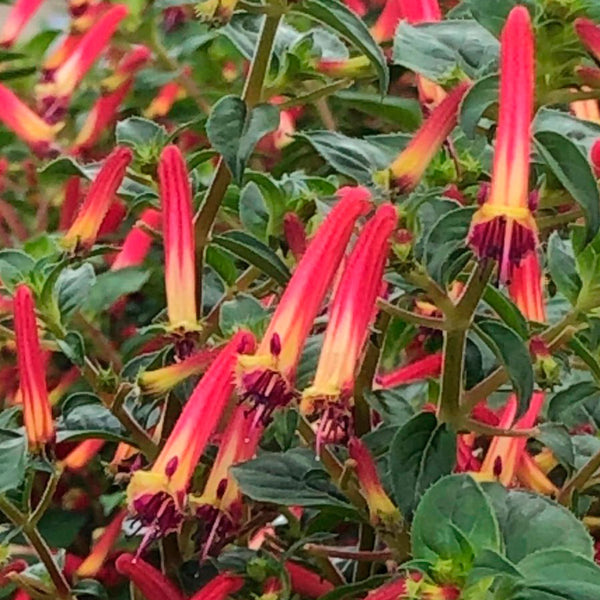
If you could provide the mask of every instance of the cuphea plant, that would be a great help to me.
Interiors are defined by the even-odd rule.
[[[600,5],[591,0],[213,0],[199,2],[74,0],[49,11],[67,25],[62,32],[41,25],[42,0],[16,0],[0,29],[0,519],[0,598],[154,600],[418,600],[593,600],[600,597],[600,106]]]

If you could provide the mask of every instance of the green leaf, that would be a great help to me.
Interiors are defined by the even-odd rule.
[[[241,328],[245,328],[262,335],[268,313],[266,309],[252,296],[245,294],[238,294],[234,299],[224,302],[221,309],[219,320],[219,326],[222,332],[225,336],[229,336]]]
[[[158,153],[168,141],[168,134],[165,128],[153,121],[141,117],[133,116],[117,123],[115,130],[116,143],[120,145],[125,145],[129,146],[135,150],[144,152],[151,148]]]
[[[569,469],[573,468],[575,459],[572,439],[567,428],[560,423],[548,423],[538,425],[539,433],[536,437],[543,445],[548,447],[563,466]]]
[[[595,382],[587,381],[577,383],[559,392],[552,397],[549,403],[548,410],[548,418],[552,421],[563,423],[570,428],[578,427],[583,424],[596,423],[600,424],[600,389]]]
[[[557,133],[568,138],[579,147],[585,156],[588,156],[592,146],[600,136],[600,125],[591,121],[579,119],[567,112],[542,107],[537,113],[533,125],[533,129],[534,135],[539,132],[548,131]]]
[[[68,267],[62,270],[56,281],[54,287],[58,308],[63,319],[67,319],[85,303],[96,280],[96,276],[93,267],[90,263],[85,263],[75,268]]]
[[[83,579],[78,581],[76,585],[71,589],[76,598],[97,598],[101,600],[108,600],[109,598],[107,592],[104,588],[101,583],[93,579]]]
[[[244,101],[239,97],[230,95],[222,98],[213,106],[206,125],[206,131],[211,144],[222,156],[230,171],[235,182],[240,184],[246,164],[255,146],[262,137],[277,128],[279,124],[279,111],[275,106],[268,104],[259,104],[249,111]]]
[[[520,600],[591,600],[600,597],[600,567],[587,557],[579,555],[576,552],[564,549],[545,549],[527,556],[517,565],[523,576],[523,590],[519,584],[518,590],[513,598]]]
[[[24,477],[27,464],[27,448],[26,439],[23,432],[19,432],[3,429],[0,432],[0,494],[19,487]]]
[[[424,75],[430,79],[442,83],[449,79],[456,79],[458,73],[462,72],[475,81],[486,75],[497,71],[498,65],[499,44],[496,38],[475,20],[464,20],[447,20],[413,26],[404,21],[400,22],[395,34],[393,54],[394,63]]]
[[[535,0],[466,0],[462,3],[468,8],[475,19],[495,35],[499,36],[508,15],[512,8],[518,5],[525,5],[533,11],[536,6]]]
[[[388,390],[365,391],[365,397],[370,406],[380,415],[384,423],[396,426],[402,426],[414,416],[415,410],[399,389],[390,389]]]
[[[58,339],[57,344],[60,349],[67,358],[75,365],[81,367],[85,364],[85,345],[84,340],[80,333],[76,331],[70,331],[65,335],[64,339]]]
[[[484,320],[477,323],[476,331],[478,335],[494,353],[506,369],[519,401],[519,411],[521,415],[526,409],[533,392],[534,378],[529,351],[524,341],[511,329],[502,323],[491,320]]]
[[[540,550],[551,549],[562,549],[569,550],[590,558],[594,555],[592,540],[584,525],[567,509],[548,498],[531,492],[518,490],[507,490],[497,483],[485,488],[495,508],[504,541],[506,557],[516,564],[528,555]]]
[[[212,237],[212,244],[228,251],[233,255],[258,268],[281,285],[285,285],[290,278],[290,274],[288,268],[273,250],[252,236],[242,231],[234,230]]]
[[[470,546],[473,556],[466,557],[468,561],[477,557],[479,553],[486,549],[499,550],[501,543],[500,533],[497,519],[489,501],[479,484],[467,474],[446,476],[433,485],[424,495],[416,510],[411,533],[414,558],[427,560],[435,564],[439,560],[455,560],[464,557],[464,539]]]
[[[288,506],[321,507],[333,506],[342,509],[352,509],[346,499],[331,482],[320,461],[315,458],[313,450],[296,448],[283,453],[264,453],[251,461],[232,467],[230,471],[239,483],[244,493],[254,500]]]
[[[582,336],[575,335],[568,341],[568,346],[574,353],[577,356],[588,366],[591,373],[596,380],[596,381],[600,383],[600,363],[597,358],[587,347],[581,337]]]
[[[600,250],[597,246],[600,239],[598,239],[588,245],[576,255],[576,267],[582,283],[577,299],[576,307],[582,311],[587,312],[593,310],[599,305],[600,299]]]
[[[379,80],[379,90],[382,95],[387,91],[389,84],[389,73],[385,57],[380,47],[375,41],[364,21],[342,3],[335,0],[302,0],[301,2],[292,4],[291,8],[293,12],[304,15],[331,28],[352,44],[366,56],[368,57],[375,69]]]
[[[462,128],[467,137],[473,139],[476,134],[476,129],[479,122],[488,108],[498,102],[499,86],[499,77],[495,74],[491,74],[477,81],[468,92],[461,105],[460,122]]]
[[[4,285],[10,289],[19,283],[23,282],[32,270],[36,262],[30,256],[19,250],[9,249],[0,250],[0,279]]]
[[[424,412],[413,417],[398,431],[392,442],[389,456],[390,474],[391,482],[397,504],[405,518],[410,519],[424,492],[434,483],[443,476],[451,473],[456,463],[456,439],[454,434],[449,431],[445,425],[439,425],[434,414]]]
[[[488,284],[483,295],[483,301],[491,308],[492,308],[505,324],[518,334],[522,339],[527,340],[529,336],[527,321],[520,311],[512,301],[495,287]]]
[[[257,184],[253,182],[249,182],[242,190],[240,194],[239,205],[239,214],[242,224],[246,230],[257,238],[266,241],[270,218],[266,203],[262,193]]]
[[[319,597],[319,600],[348,600],[357,596],[358,595],[380,586],[389,581],[388,577],[384,575],[375,575],[365,580],[336,587],[335,589]]]
[[[94,284],[91,289],[85,306],[87,310],[97,313],[104,311],[114,304],[120,297],[137,292],[142,288],[149,279],[150,273],[148,270],[141,267],[130,267],[113,271],[108,271],[102,274],[98,275]]]
[[[586,221],[587,240],[589,241],[595,237],[600,227],[600,198],[597,183],[588,160],[575,143],[565,136],[553,131],[538,131],[534,136],[535,146],[547,165],[561,183],[581,207]]]
[[[38,526],[40,533],[48,544],[55,548],[65,548],[70,546],[76,539],[87,519],[86,513],[81,512],[69,511],[52,507],[43,516]]]
[[[516,566],[506,558],[495,551],[490,549],[484,549],[476,559],[468,579],[468,585],[472,585],[481,580],[490,577],[495,577],[500,575],[515,578],[520,578],[521,574]]]
[[[547,258],[550,274],[559,292],[563,294],[573,306],[576,304],[582,284],[581,280],[576,270],[575,259],[572,252],[572,248],[565,241],[561,239],[557,232],[553,232],[549,238]]]

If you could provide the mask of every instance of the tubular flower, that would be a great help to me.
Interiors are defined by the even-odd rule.
[[[255,356],[241,357],[239,372],[240,397],[251,404],[256,410],[256,420],[267,419],[276,407],[286,405],[294,395],[293,384],[296,369],[304,344],[341,261],[356,220],[368,210],[371,193],[364,187],[345,187],[338,191],[339,201],[319,228],[298,265],[282,296]]]
[[[592,147],[591,151],[590,158],[592,165],[596,178],[600,178],[600,140],[597,140]]]
[[[165,256],[165,280],[168,318],[173,328],[181,327],[192,330],[197,324],[196,291],[195,258],[195,244],[192,205],[192,193],[184,157],[176,146],[170,145],[163,150],[159,162],[158,171],[161,203],[162,207]]]
[[[306,251],[307,243],[306,233],[304,224],[298,216],[295,213],[289,212],[285,214],[283,221],[283,229],[285,240],[292,254],[297,261],[299,261]]]
[[[439,377],[442,369],[443,354],[439,352],[424,357],[411,363],[385,374],[376,375],[375,382],[380,389],[387,389],[425,379]]]
[[[575,73],[580,82],[590,88],[595,89],[600,89],[600,69],[596,67],[591,67],[582,65],[575,68]]]
[[[332,303],[327,327],[313,384],[303,394],[300,409],[304,414],[319,414],[321,418],[317,437],[319,446],[321,441],[334,441],[338,432],[345,436],[350,429],[350,412],[355,373],[360,360],[367,337],[370,324],[376,313],[376,298],[381,290],[384,267],[390,247],[390,237],[397,224],[397,211],[390,203],[381,206],[363,229],[348,259]]]
[[[365,600],[401,600],[409,597],[409,585],[406,578],[400,578],[387,583],[372,591],[366,596]]]
[[[263,431],[263,426],[255,426],[252,414],[248,412],[245,406],[238,405],[229,421],[219,445],[219,450],[210,472],[202,494],[191,498],[190,502],[198,507],[196,512],[204,522],[212,524],[210,531],[206,532],[204,548],[204,555],[208,554],[217,536],[223,537],[239,524],[241,516],[241,491],[236,481],[229,473],[229,467],[250,460],[254,456]]]
[[[600,26],[599,26],[591,20],[586,18],[577,18],[574,22],[574,27],[577,35],[582,43],[597,61],[600,61]]]
[[[200,590],[193,595],[190,600],[225,600],[232,594],[240,590],[244,584],[244,580],[241,576],[226,572],[223,572],[218,575]]]
[[[141,548],[161,534],[176,529],[179,523],[189,482],[200,457],[225,408],[234,388],[234,373],[239,354],[253,351],[255,342],[251,333],[240,331],[231,340],[215,360],[194,390],[178,419],[166,443],[150,471],[136,471],[131,479],[127,492],[130,509],[148,529]]]
[[[362,493],[368,505],[371,522],[374,526],[382,525],[391,533],[400,528],[401,524],[401,517],[399,512],[392,502],[382,486],[373,457],[366,446],[360,439],[354,437],[349,440],[348,448],[350,457],[354,460],[354,465]]]
[[[45,82],[51,81],[55,72],[67,59],[75,50],[82,38],[82,34],[76,33],[70,33],[60,43],[47,57],[42,64],[42,72],[41,79],[42,83]]]
[[[118,572],[130,579],[133,583],[142,593],[147,600],[185,600],[183,595],[162,572],[143,560],[125,552],[116,559],[116,568]]]
[[[408,145],[390,165],[391,177],[401,192],[408,192],[415,188],[424,174],[427,167],[457,124],[459,107],[470,86],[470,82],[463,82],[453,89],[446,97],[433,111],[414,136]]]
[[[50,125],[24,103],[8,88],[0,84],[0,103],[2,107],[0,114],[0,120],[23,141],[28,144],[35,153],[41,156],[50,156],[57,153],[54,143],[57,132],[61,129],[61,125]]]
[[[13,6],[0,31],[0,46],[7,48],[12,46],[22,31],[41,5],[42,0],[17,0]]]
[[[143,113],[145,117],[151,119],[163,118],[167,116],[175,102],[186,97],[186,93],[183,87],[176,81],[171,81],[164,85],[159,91],[157,95]],[[186,72],[190,72],[189,67]]]
[[[400,0],[386,0],[384,7],[376,22],[372,28],[371,33],[374,39],[379,43],[385,42],[393,39],[397,27],[403,16],[401,7]]]
[[[370,62],[367,56],[360,56],[343,59],[320,59],[316,65],[316,70],[321,73],[333,78],[340,78],[342,77],[355,78],[370,72]]]
[[[70,97],[100,54],[105,50],[110,39],[123,19],[128,15],[128,8],[123,5],[115,5],[106,12],[91,29],[84,34],[77,46],[61,65],[55,69],[49,80],[38,85],[37,92],[43,113],[50,120],[55,121],[63,117]]]
[[[140,69],[150,57],[150,51],[144,46],[140,46],[126,55],[118,66],[115,73],[104,82],[104,90],[90,111],[74,143],[73,153],[77,154],[92,147],[103,133],[114,121],[119,107],[133,86],[133,77],[136,71]]]
[[[529,203],[528,185],[529,173],[530,135],[534,96],[534,41],[529,13],[525,7],[518,6],[511,10],[501,37],[501,59],[499,116],[491,188],[488,196],[473,218],[469,235],[471,244],[480,258],[490,257],[500,261],[500,281],[507,281],[512,273],[512,266],[519,263],[529,253],[535,250],[537,242],[537,228]]]
[[[597,123],[600,123],[600,108],[597,100],[591,99],[586,100],[581,100],[570,103],[570,107],[573,113],[577,118]]]
[[[63,467],[72,471],[77,471],[82,469],[87,466],[94,456],[101,450],[105,443],[105,440],[101,439],[90,438],[83,441],[74,448],[65,458],[62,462]]]
[[[518,266],[513,267],[513,275],[509,287],[509,293],[511,298],[527,319],[541,323],[545,323],[547,319],[542,286],[542,280],[543,276],[541,270],[538,257],[536,252],[532,252],[525,257]]]
[[[190,376],[202,374],[212,362],[219,349],[200,350],[199,351],[178,363],[157,369],[146,371],[139,376],[139,383],[144,392],[149,394],[156,395],[165,394]]]
[[[67,230],[72,224],[80,204],[81,196],[81,184],[79,176],[72,176],[67,181],[64,187],[64,195],[60,210],[59,230],[63,231]]]
[[[126,509],[121,509],[106,527],[94,545],[90,553],[77,569],[76,574],[82,578],[93,578],[100,570],[113,547],[120,535],[123,523],[127,514]]]
[[[125,175],[126,170],[133,157],[132,151],[125,147],[117,147],[106,159],[90,187],[86,197],[78,212],[77,217],[63,238],[62,244],[65,248],[73,250],[80,246],[88,248],[94,244],[103,221],[106,216]]]
[[[517,467],[516,472],[517,478],[521,484],[538,493],[551,496],[558,496],[558,488],[550,481],[546,475],[526,450],[521,454],[521,459]]]
[[[135,447],[128,444],[124,442],[120,442],[117,447],[114,454],[110,464],[110,468],[115,471],[125,463],[130,460],[139,453],[139,450]]]
[[[493,438],[486,455],[479,473],[474,475],[479,479],[485,481],[492,481],[497,480],[507,487],[512,483],[524,452],[527,440],[525,437],[502,437],[498,436]],[[513,424],[517,408],[517,399],[513,394],[509,399],[499,424],[500,428],[528,429],[534,425],[543,404],[545,397],[543,392],[534,392],[528,409],[520,419]]]
[[[284,565],[290,579],[290,584],[292,591],[305,598],[317,599],[334,590],[334,585],[320,576],[320,575],[298,563],[293,561],[287,560]]]
[[[54,441],[55,431],[46,385],[43,361],[40,361],[41,349],[35,314],[35,308],[32,292],[26,284],[20,284],[16,289],[14,301],[14,316],[17,354],[20,388],[22,398],[24,423],[30,449],[37,450]]]
[[[142,213],[139,220],[126,236],[121,249],[110,267],[113,271],[129,267],[138,266],[143,263],[150,250],[152,242],[152,236],[145,228],[147,227],[153,230],[158,230],[161,225],[161,213],[154,209],[148,208]]]

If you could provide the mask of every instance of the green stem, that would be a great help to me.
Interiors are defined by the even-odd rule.
[[[56,590],[57,598],[61,600],[68,600],[72,598],[70,587],[63,573],[55,561],[51,551],[47,544],[40,534],[33,522],[4,496],[0,496],[0,509],[15,526],[21,528],[23,533],[34,549],[39,559],[43,563]]]
[[[396,318],[416,325],[434,329],[443,330],[446,326],[445,321],[439,318],[423,316],[412,312],[394,305],[380,298],[377,302],[377,306],[383,311]]]
[[[62,473],[62,468],[57,468],[50,476],[48,480],[42,496],[34,511],[29,518],[29,523],[34,526],[36,525],[43,516],[48,508],[52,500]]]
[[[573,492],[581,490],[585,487],[585,485],[600,468],[600,451],[599,451],[589,459],[587,463],[576,473],[568,480],[560,491],[557,499],[561,504],[566,505],[570,503]]]
[[[575,92],[570,89],[557,89],[559,90],[554,90],[548,93],[542,98],[541,103],[542,105],[555,104],[568,104],[575,101],[595,99],[600,99],[600,89],[594,89],[587,91],[579,91]]]
[[[441,379],[441,388],[438,415],[440,422],[456,425],[460,418],[460,399],[462,390],[464,361],[464,355],[467,333],[467,329],[461,329],[446,331],[444,335],[443,354],[443,367]]]
[[[541,217],[537,219],[538,230],[543,230],[552,228],[570,223],[584,215],[580,209],[576,209],[567,212]]]

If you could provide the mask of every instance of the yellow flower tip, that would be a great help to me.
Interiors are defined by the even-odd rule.
[[[145,495],[154,495],[162,493],[171,494],[168,476],[164,473],[159,473],[151,471],[146,471],[138,470],[133,475],[126,490],[127,498],[127,503],[131,508],[134,504],[135,500]]]

